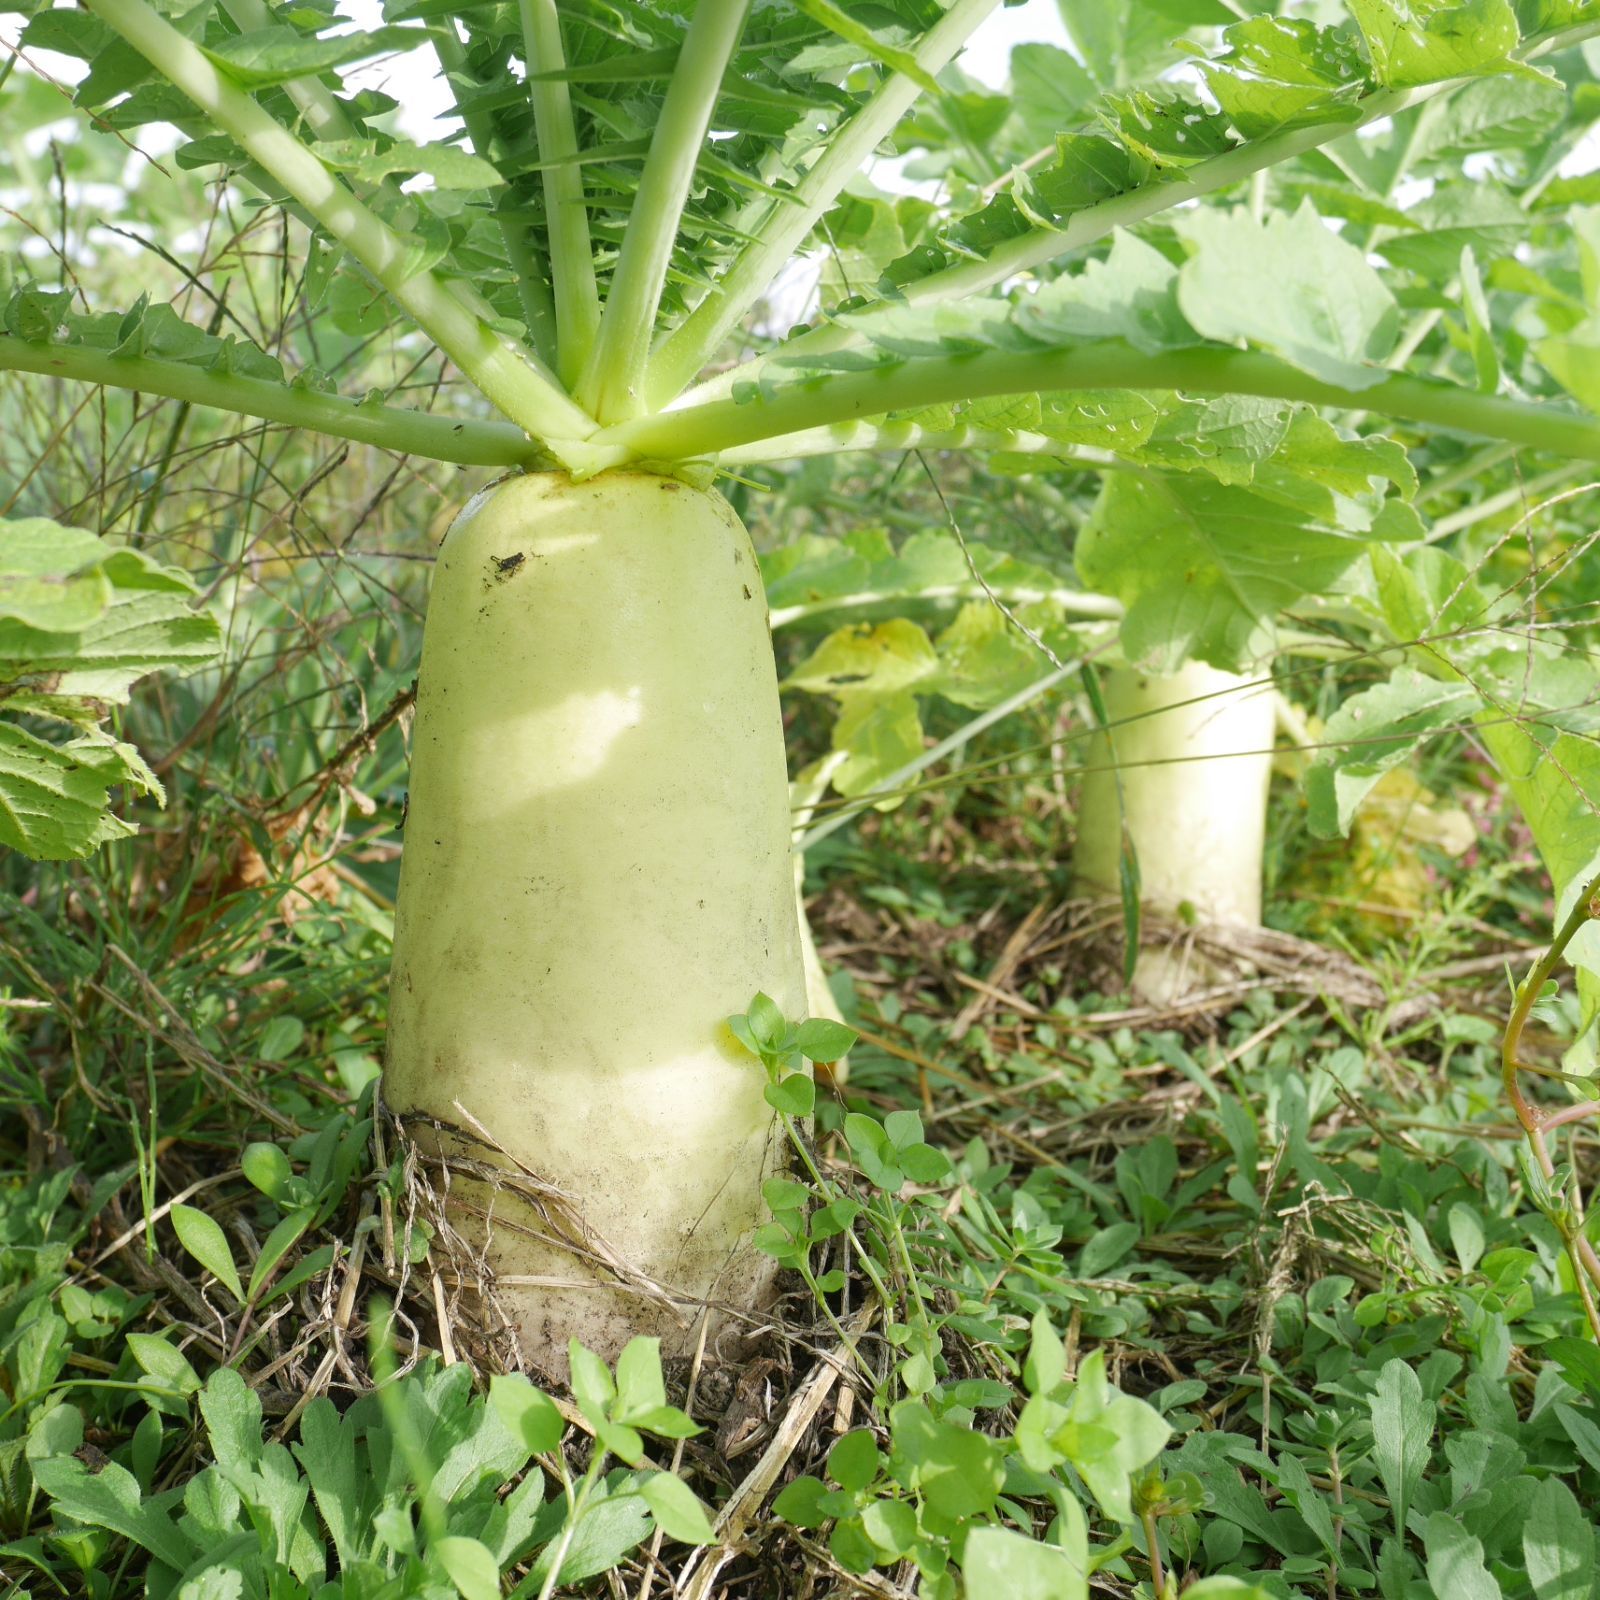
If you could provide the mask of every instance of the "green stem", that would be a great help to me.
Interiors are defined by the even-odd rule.
[[[660,344],[649,365],[645,388],[650,409],[659,409],[691,382],[728,334],[810,234],[818,219],[893,129],[921,91],[912,77],[895,72],[835,135],[788,199],[773,204],[743,249],[689,317]],[[952,60],[969,36],[997,6],[1000,0],[957,0],[920,41],[913,56],[927,76],[935,75]]]
[[[497,210],[495,217],[517,285],[529,334],[543,363],[553,365],[557,351],[555,312],[551,294],[541,269],[541,262],[524,225]],[[491,150],[494,134],[491,118],[481,110],[468,111],[454,80],[467,77],[466,54],[451,18],[444,16],[434,36],[434,46],[447,79],[451,82],[452,96],[475,153],[486,160],[492,160]]]
[[[319,78],[311,76],[297,78],[282,86],[317,140],[342,140],[362,137],[360,131],[336,96]],[[222,0],[224,11],[241,31],[264,29],[274,25],[274,16],[263,0]],[[377,185],[362,185],[346,177],[344,181],[353,191],[368,201],[375,193],[386,207],[407,203],[394,177],[382,179]],[[474,314],[492,322],[495,313],[467,283],[458,280],[449,289]],[[435,34],[432,39],[437,48],[441,38]]]
[[[981,429],[960,425],[945,429],[933,429],[906,422],[884,420],[876,422],[849,422],[808,430],[727,450],[720,455],[721,465],[756,464],[768,461],[848,452],[973,450],[990,453],[1044,454],[1108,471],[1129,465],[1111,452],[1067,444],[1040,434],[1023,431]]]
[[[653,329],[679,225],[725,71],[742,32],[749,0],[700,0],[695,7],[644,166],[594,348],[576,393],[595,417],[611,421],[638,415],[644,404],[644,381]]]
[[[793,1119],[788,1113],[779,1111],[779,1119],[792,1146],[798,1153],[808,1174],[830,1204],[838,1198],[838,1192],[823,1175]],[[845,1230],[845,1236],[863,1272],[878,1295],[886,1315],[892,1314],[892,1296],[877,1269],[851,1227]],[[844,1344],[859,1363],[860,1358],[850,1337],[835,1323]],[[822,1304],[822,1295],[817,1292],[818,1303]]]
[[[633,458],[683,460],[800,431],[907,409],[990,396],[1081,389],[1161,389],[1214,394],[1247,394],[1332,407],[1362,404],[1391,416],[1581,459],[1600,460],[1600,421],[1543,405],[1502,399],[1431,379],[1392,373],[1359,390],[1326,383],[1271,355],[1225,348],[1191,348],[1146,355],[1116,341],[1034,352],[989,351],[973,355],[908,360],[865,371],[793,380],[743,402],[719,401],[634,420],[604,429],[584,443],[585,469]]]
[[[1428,543],[1435,543],[1459,531],[1510,510],[1526,511],[1544,493],[1572,480],[1571,465],[1563,465],[1527,481],[1518,483],[1501,492],[1434,521],[1426,537]]]
[[[1547,1148],[1546,1131],[1551,1119],[1527,1101],[1518,1082],[1520,1072],[1527,1069],[1519,1059],[1524,1028],[1547,983],[1579,930],[1595,917],[1596,896],[1600,896],[1600,873],[1583,884],[1570,911],[1548,949],[1540,956],[1515,992],[1513,1008],[1502,1040],[1502,1084],[1545,1180],[1553,1180],[1556,1168]],[[1582,1210],[1570,1194],[1566,1197],[1576,1215],[1569,1215],[1566,1207],[1551,1220],[1561,1232],[1593,1338],[1600,1343],[1600,1308],[1596,1304],[1594,1289],[1600,1285],[1600,1257],[1588,1242]]]
[[[936,585],[914,590],[865,591],[773,609],[768,616],[771,628],[775,630],[817,617],[880,605],[944,604],[981,599],[998,600],[1010,605],[1025,605],[1046,602],[1054,605],[1070,616],[1109,620],[1121,619],[1125,607],[1112,597],[1066,588],[1045,589],[1031,586],[989,585],[970,582]]]
[[[918,1331],[922,1336],[924,1350],[931,1365],[939,1345],[939,1339],[928,1313],[920,1285],[920,1281],[901,1220],[900,1205],[895,1196],[885,1194],[883,1198],[893,1244],[897,1249],[906,1284],[906,1293]]]
[[[504,415],[560,454],[562,445],[586,437],[594,424],[523,352],[503,342],[481,318],[470,312],[433,273],[410,271],[407,243],[332,175],[317,156],[228,78],[201,51],[142,0],[86,0],[90,10],[144,56],[314,217],[332,238],[345,247]]]
[[[607,1453],[596,1438],[590,1463],[579,1484],[575,1495],[568,1484],[569,1513],[563,1524],[548,1571],[539,1592],[538,1600],[550,1600],[559,1581],[560,1573],[580,1520],[599,1478]]]
[[[1504,444],[1495,444],[1476,449],[1458,464],[1433,476],[1420,486],[1417,496],[1419,506],[1440,498],[1487,474],[1494,467],[1514,456],[1515,448]]]
[[[1272,134],[1196,163],[1178,176],[1153,182],[1076,210],[1059,229],[1034,229],[1000,245],[988,257],[959,264],[903,286],[905,299],[866,309],[861,315],[893,311],[904,303],[925,304],[969,297],[1021,273],[1029,272],[1168,209],[1234,185],[1260,171],[1303,154],[1445,92],[1479,79],[1454,79],[1403,90],[1377,90],[1359,103],[1359,117]],[[1526,62],[1600,35],[1599,19],[1530,38],[1514,54]],[[861,346],[861,336],[837,325],[829,325],[786,342],[780,349],[785,357]],[[686,399],[697,404],[730,395],[735,384],[755,377],[771,351],[687,391]]]
[[[85,347],[31,343],[0,336],[0,368],[137,391],[352,440],[401,453],[466,465],[503,466],[528,465],[540,452],[517,426],[501,422],[457,420],[383,405],[375,405],[259,379],[216,373],[153,358],[119,358]]]
[[[794,1264],[811,1294],[816,1307],[820,1310],[854,1363],[863,1372],[869,1371],[849,1333],[827,1303],[826,1296],[805,1255],[795,1258]]]
[[[338,140],[356,136],[356,131],[333,93],[316,76],[304,76],[292,80],[282,86],[316,138]],[[271,28],[276,20],[263,0],[221,0],[221,7],[229,19],[243,32]]]
[[[575,159],[579,151],[568,83],[544,75],[564,70],[566,63],[556,0],[518,0],[529,91],[532,103],[545,200],[557,333],[558,373],[570,389],[585,370],[600,323],[600,310],[581,169]]]

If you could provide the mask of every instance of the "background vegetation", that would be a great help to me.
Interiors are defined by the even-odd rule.
[[[577,1372],[570,1401],[493,1372],[511,1353],[441,1261],[373,1100],[405,809],[406,738],[429,565],[442,528],[494,469],[448,467],[182,406],[0,374],[0,516],[82,525],[189,577],[219,632],[214,660],[149,680],[109,720],[167,793],[117,801],[133,831],[68,864],[0,855],[0,1570],[15,1595],[341,1596],[592,1593],[729,1595],[954,1594],[953,1559],[971,1595],[1222,1593],[1585,1600],[1600,1568],[1600,1364],[1547,1186],[1527,1165],[1499,1072],[1511,982],[1549,942],[1558,911],[1531,835],[1466,706],[1401,707],[1391,759],[1352,775],[1351,704],[1391,683],[1418,637],[1368,575],[1253,604],[1260,667],[1285,700],[1267,860],[1268,928],[1242,965],[1164,1007],[1123,992],[1123,909],[1077,898],[1068,867],[1093,702],[1072,661],[1113,647],[1116,608],[1085,616],[1084,546],[1101,490],[1093,464],[848,453],[747,472],[725,486],[762,550],[785,676],[793,772],[833,758],[805,858],[811,918],[856,1042],[848,1080],[818,1097],[814,1170],[773,1193],[769,1245],[793,1271],[773,1336],[736,1387],[702,1388],[699,1372]],[[60,93],[24,70],[6,88],[0,228],[29,275],[97,308],[151,299],[360,392],[438,403],[453,381],[439,356],[375,315],[348,273],[319,284],[298,222],[168,155],[58,128]],[[1390,230],[1412,241],[1406,337],[1444,372],[1493,361],[1538,393],[1534,348],[1591,314],[1597,270],[1593,178],[1558,172],[1597,112],[1590,65],[1573,53],[1559,116],[1530,90],[1482,134],[1458,99],[1360,146],[1365,174],[1311,157],[1257,183],[1254,204],[1288,211],[1309,194],[1377,246]],[[1454,559],[1484,606],[1426,643],[1473,669],[1475,643],[1572,663],[1555,726],[1588,751],[1598,566],[1586,468],[1403,428],[1428,542]],[[912,129],[920,169],[966,200],[1035,151],[1050,124],[1048,60],[1023,55],[1009,96],[955,77]],[[916,244],[924,205],[862,190],[836,215],[824,294]],[[1540,1001],[1526,1048],[1551,1073],[1583,1032],[1579,999],[1565,990]],[[828,823],[946,738],[948,755],[892,787],[899,804]],[[1436,285],[1482,260],[1484,320]],[[1594,1180],[1595,1137],[1580,1121],[1568,1144],[1577,1193]],[[751,1037],[782,1077],[782,1024],[751,1011]],[[1373,783],[1357,814],[1307,770]],[[1586,770],[1566,762],[1563,793],[1592,822]],[[982,716],[1053,673],[1053,685],[986,727]],[[1433,185],[1420,202],[1394,193],[1404,174]]]

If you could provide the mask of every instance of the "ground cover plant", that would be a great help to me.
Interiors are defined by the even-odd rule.
[[[1592,1179],[1593,537],[1595,214],[1582,156],[1594,111],[1587,4],[1060,7],[1072,49],[1027,45],[998,91],[950,64],[992,5],[417,6],[362,32],[328,8],[96,1],[5,13],[6,299],[0,345],[0,984],[8,1181],[0,1214],[0,1570],[19,1593],[198,1595],[799,1594],[1592,1595],[1600,1434]],[[456,100],[449,133],[418,142],[357,65],[427,51]],[[880,191],[861,168],[891,148],[927,194]],[[781,276],[813,275],[805,326],[786,333]],[[821,963],[804,964],[795,850]]]

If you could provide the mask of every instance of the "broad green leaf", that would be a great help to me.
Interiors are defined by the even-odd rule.
[[[1057,0],[1063,23],[1079,55],[1101,87],[1114,88],[1145,80],[1181,54],[1175,44],[1194,28],[1231,22],[1238,14],[1219,0]]]
[[[1136,1222],[1122,1222],[1111,1224],[1098,1230],[1085,1242],[1077,1263],[1079,1275],[1087,1279],[1097,1278],[1111,1271],[1124,1260],[1140,1239],[1142,1230]]]
[[[489,1550],[477,1539],[456,1535],[448,1535],[429,1543],[429,1554],[436,1558],[463,1600],[499,1600],[501,1593],[499,1565]]]
[[[1319,838],[1345,837],[1363,800],[1385,773],[1409,761],[1420,744],[1443,729],[1465,726],[1483,707],[1478,693],[1467,684],[1441,682],[1411,667],[1401,667],[1384,682],[1346,699],[1328,720],[1317,754],[1305,777],[1311,831]]]
[[[1600,1400],[1600,1347],[1588,1340],[1564,1336],[1550,1341],[1543,1349],[1559,1364],[1566,1380],[1579,1390]]]
[[[983,251],[1017,233],[1036,228],[1056,229],[1064,227],[1074,211],[1130,189],[1149,176],[1146,164],[1120,142],[1097,134],[1058,133],[1053,160],[1020,173],[1009,194],[1002,194],[991,206],[948,231],[953,243]]]
[[[559,1580],[562,1585],[579,1583],[611,1569],[651,1531],[652,1521],[650,1509],[640,1493],[607,1496],[591,1502],[579,1520],[561,1565]],[[537,1593],[555,1558],[557,1539],[553,1538],[541,1552],[529,1575],[533,1593]]]
[[[1429,1516],[1423,1535],[1428,1582],[1437,1600],[1503,1600],[1503,1591],[1484,1563],[1483,1544],[1454,1517],[1442,1511]]]
[[[988,708],[1024,689],[1052,665],[1047,652],[1071,654],[1073,647],[1058,628],[1059,618],[1050,605],[1007,605],[1010,617],[992,600],[986,598],[970,601],[935,641],[941,669],[927,689],[960,706],[976,710]],[[1021,628],[1028,628],[1034,637],[1026,637]]]
[[[101,617],[80,633],[43,633],[0,620],[0,680],[11,685],[9,699],[30,693],[39,705],[29,708],[40,714],[46,698],[55,710],[42,712],[80,726],[93,725],[78,708],[82,701],[126,704],[131,686],[151,672],[165,668],[189,670],[216,657],[220,637],[213,617],[193,610],[188,599],[167,592],[121,595]]]
[[[910,1486],[919,1488],[928,1507],[941,1517],[956,1519],[988,1514],[1004,1484],[1003,1452],[997,1442],[964,1427],[936,1419],[920,1401],[901,1401],[891,1412],[891,1427],[896,1475]]]
[[[800,1527],[815,1528],[823,1526],[829,1518],[829,1513],[824,1507],[825,1498],[829,1492],[826,1484],[814,1476],[803,1475],[794,1479],[779,1493],[773,1504],[774,1514]]]
[[[857,1491],[867,1490],[877,1478],[883,1459],[877,1448],[873,1433],[868,1429],[858,1429],[843,1435],[828,1452],[827,1469],[830,1478],[846,1490]]]
[[[147,81],[156,69],[147,58],[124,39],[116,36],[94,55],[89,71],[76,87],[73,96],[75,105],[97,107]]]
[[[1102,123],[1113,128],[1120,143],[1153,174],[1159,174],[1167,169],[1188,167],[1233,149],[1238,142],[1225,115],[1214,110],[1185,85],[1164,80],[1103,98],[1099,112]]]
[[[895,72],[904,74],[925,91],[937,93],[939,88],[931,75],[917,63],[914,53],[887,42],[879,31],[830,0],[795,0],[796,8],[860,51],[866,58],[880,63]]]
[[[1162,404],[1145,436],[1132,438],[1126,446],[1108,439],[1108,446],[1133,457],[1187,471],[1203,470],[1224,483],[1246,485],[1253,482],[1259,469],[1285,444],[1295,414],[1292,408],[1282,402],[1251,396],[1226,396],[1205,400],[1173,396]]]
[[[1080,274],[1056,278],[1020,306],[1015,317],[1021,328],[1049,341],[1121,339],[1148,354],[1193,344],[1199,339],[1179,309],[1177,293],[1178,268],[1156,249],[1129,233],[1117,231],[1106,259],[1089,263]]]
[[[884,1119],[884,1133],[897,1150],[922,1141],[923,1129],[918,1112],[906,1110],[889,1112]]]
[[[1381,1368],[1376,1390],[1369,1400],[1376,1463],[1390,1501],[1395,1529],[1401,1533],[1407,1526],[1407,1515],[1429,1462],[1436,1407],[1424,1397],[1420,1380],[1409,1364],[1393,1358]],[[1447,1596],[1445,1600],[1461,1600],[1460,1596]]]
[[[472,1372],[462,1363],[434,1367],[413,1376],[400,1392],[416,1433],[425,1444],[434,1494],[447,1501],[466,1497],[488,1484],[501,1484],[526,1465],[529,1452],[526,1442],[506,1424],[499,1411],[474,1392]]]
[[[924,739],[915,696],[906,690],[881,697],[866,694],[841,696],[841,710],[833,731],[832,746],[847,755],[833,776],[834,787],[846,797],[871,793],[923,754]],[[893,795],[878,803],[886,808],[898,804],[902,796]]]
[[[1172,1436],[1172,1428],[1150,1404],[1112,1389],[1106,1377],[1103,1352],[1097,1350],[1081,1367],[1060,1423],[1049,1436],[1052,1448],[1078,1471],[1106,1514],[1124,1525],[1133,1523],[1132,1476],[1153,1461]]]
[[[629,1341],[619,1357],[616,1366],[617,1403],[616,1413],[617,1419],[634,1423],[642,1414],[667,1404],[660,1359],[660,1340],[655,1338],[637,1337]]]
[[[192,1206],[181,1204],[172,1206],[169,1216],[176,1233],[183,1247],[242,1304],[245,1298],[231,1250],[221,1226],[208,1214]]]
[[[1047,1313],[1041,1309],[1032,1318],[1029,1352],[1024,1368],[1024,1381],[1030,1394],[1047,1395],[1057,1387],[1065,1373],[1066,1359],[1063,1343],[1052,1327]]]
[[[1447,1223],[1452,1243],[1463,1271],[1471,1272],[1484,1255],[1485,1241],[1482,1219],[1474,1208],[1464,1202],[1456,1202],[1447,1213]]]
[[[1515,720],[1493,705],[1478,718],[1478,734],[1526,820],[1558,898],[1558,922],[1600,863],[1600,755],[1593,738],[1541,728],[1536,720]],[[1593,922],[1581,928],[1565,953],[1577,972],[1585,1022],[1600,1012],[1600,928]],[[1596,1069],[1593,1036],[1586,1031],[1568,1057],[1569,1071],[1590,1072]]]
[[[1570,1488],[1556,1477],[1541,1481],[1521,1536],[1528,1576],[1538,1600],[1591,1600],[1595,1587],[1593,1518],[1585,1513]]]
[[[367,141],[322,142],[317,148],[318,155],[331,166],[349,171],[366,183],[376,183],[395,173],[428,175],[438,188],[467,190],[500,186],[506,181],[492,163],[456,146],[445,144],[420,145],[407,140],[393,140],[376,149]]]
[[[412,49],[428,41],[425,30],[388,26],[373,30],[317,37],[290,26],[278,25],[243,32],[215,42],[205,52],[234,81],[247,89],[256,90],[314,75],[380,55]]]
[[[880,196],[864,181],[851,184],[818,226],[818,232],[829,245],[820,287],[823,306],[832,309],[855,293],[863,283],[875,283],[892,263],[907,254],[923,237],[938,211],[934,204],[913,195]]]
[[[46,633],[77,633],[102,616],[113,599],[114,584],[105,569],[115,553],[112,547],[85,529],[64,526],[42,518],[0,522],[0,617]]]
[[[1411,663],[1449,682],[1461,675],[1450,661],[1472,656],[1480,639],[1491,636],[1517,607],[1513,595],[1491,601],[1464,563],[1433,545],[1394,551],[1377,544],[1369,549],[1369,561],[1376,583],[1381,619],[1392,639],[1403,647],[1424,646],[1411,649]]]
[[[1492,179],[1484,178],[1436,183],[1431,194],[1411,207],[1406,214],[1407,228],[1393,232],[1375,245],[1378,252],[1396,266],[1410,270],[1429,283],[1444,283],[1459,270],[1462,251],[1471,248],[1476,260],[1492,265],[1496,259],[1513,254],[1527,235],[1528,218],[1515,197]]]
[[[1329,1503],[1311,1482],[1305,1467],[1298,1457],[1285,1451],[1278,1458],[1278,1481],[1287,1499],[1333,1560],[1338,1561],[1340,1554],[1340,1543],[1335,1527],[1334,1512]]]
[[[254,1302],[277,1269],[314,1220],[315,1212],[310,1208],[303,1208],[282,1217],[265,1238],[251,1272],[247,1295],[249,1302]]]
[[[814,1112],[816,1100],[815,1085],[805,1073],[791,1073],[776,1082],[768,1083],[763,1091],[766,1102],[780,1112],[788,1116],[802,1118],[810,1116]]]
[[[107,1463],[95,1474],[73,1455],[57,1455],[34,1459],[31,1464],[34,1479],[60,1512],[89,1526],[105,1528],[128,1539],[180,1573],[191,1564],[197,1553],[174,1525],[163,1504],[171,1495],[146,1501],[134,1476],[118,1463]]]
[[[37,1415],[28,1428],[25,1446],[26,1459],[31,1462],[54,1456],[74,1456],[84,1444],[84,1423],[81,1411],[71,1403],[64,1402],[48,1408]],[[28,1381],[32,1384],[32,1374],[27,1374]]]
[[[1451,93],[1419,127],[1419,144],[1411,159],[1450,157],[1507,148],[1530,148],[1556,128],[1566,116],[1568,100],[1564,85],[1542,77],[1517,74],[1481,78]]]
[[[283,1194],[285,1186],[293,1176],[293,1168],[288,1156],[279,1145],[266,1142],[253,1142],[246,1146],[241,1156],[241,1168],[247,1180],[262,1193],[275,1201]]]
[[[842,1058],[856,1042],[857,1032],[844,1024],[825,1017],[809,1019],[800,1025],[797,1035],[797,1044],[803,1055],[815,1063],[830,1064]]]
[[[191,1394],[201,1389],[201,1380],[185,1356],[164,1339],[157,1336],[130,1332],[126,1337],[127,1348],[141,1369],[156,1381],[158,1386],[179,1395]]]
[[[947,531],[919,531],[895,548],[881,531],[870,526],[837,538],[806,536],[761,556],[763,578],[776,626],[807,626],[811,619],[784,615],[801,606],[817,606],[815,627],[827,628],[825,600],[872,600],[872,607],[850,606],[855,615],[904,614],[920,601],[943,608],[961,596],[958,591],[975,589],[974,570],[989,584],[1014,596],[1028,594],[1042,599],[1063,582],[1052,570],[969,538],[965,548]],[[1024,396],[1002,403],[980,402],[963,409],[960,419],[975,427],[1042,428],[1041,396]],[[947,425],[954,424],[954,415],[940,419]]]
[[[1005,1596],[1007,1600],[1087,1600],[1088,1589],[1086,1550],[1070,1551],[1030,1539],[1010,1529],[983,1525],[973,1530],[966,1540],[962,1565],[970,1595]]]
[[[594,1423],[602,1418],[617,1392],[611,1372],[601,1357],[588,1350],[575,1338],[569,1341],[569,1366],[574,1397],[586,1417]]]
[[[639,1492],[658,1524],[669,1537],[685,1544],[700,1545],[713,1543],[715,1536],[703,1506],[687,1484],[670,1472],[659,1472],[648,1475],[640,1485]]]
[[[1032,349],[1033,342],[1013,324],[1013,306],[1009,300],[979,298],[968,301],[936,303],[930,306],[891,307],[874,312],[870,317],[843,313],[836,320],[844,326],[866,334],[875,346],[896,356],[912,358],[971,353],[993,348]]]
[[[490,1402],[508,1428],[523,1442],[531,1454],[546,1454],[558,1448],[566,1426],[564,1418],[552,1400],[521,1374],[496,1374],[490,1381]]]
[[[1554,1408],[1557,1417],[1579,1454],[1596,1472],[1600,1472],[1600,1427],[1582,1412],[1573,1407],[1557,1404]]]
[[[1285,129],[1357,116],[1355,102],[1367,87],[1366,71],[1349,37],[1301,18],[1253,17],[1224,29],[1225,52],[1201,66],[1206,84],[1241,135],[1251,140]]]
[[[1065,445],[1097,447],[1136,457],[1163,419],[1163,405],[1157,398],[1135,391],[1078,390],[1060,394],[1046,393],[1036,397],[1033,416],[1003,421],[993,414],[1000,408],[993,402],[980,402],[962,409],[963,418],[970,417],[974,426],[1024,426]],[[1021,410],[1024,397],[1014,397],[1008,408],[1013,414]]]
[[[1218,483],[1198,474],[1110,474],[1075,550],[1079,577],[1086,588],[1115,596],[1127,607],[1120,634],[1128,660],[1158,671],[1170,671],[1192,657],[1224,669],[1241,670],[1267,657],[1273,646],[1277,616],[1304,596],[1323,593],[1364,555],[1366,544],[1353,534],[1318,525],[1318,518],[1249,489]],[[1379,538],[1389,530],[1375,525]]]
[[[91,737],[61,745],[51,744],[5,721],[0,721],[0,847],[14,849],[36,860],[67,860],[86,856],[104,842],[133,834],[134,827],[108,811],[110,788],[122,783],[143,787],[140,776],[147,771],[131,746]]]
[[[911,1183],[932,1187],[945,1184],[954,1170],[951,1161],[942,1150],[923,1141],[899,1147],[895,1159]]]
[[[21,34],[22,42],[30,47],[51,50],[88,62],[110,46],[116,37],[106,23],[86,12],[60,11],[46,7],[38,10],[29,18]]]
[[[1382,435],[1346,436],[1317,411],[1298,407],[1288,414],[1287,425],[1274,449],[1262,460],[1251,481],[1261,490],[1292,504],[1305,495],[1304,484],[1316,484],[1351,500],[1391,486],[1408,500],[1418,488],[1417,474],[1402,443]],[[1365,506],[1357,515],[1350,506],[1316,501],[1316,508],[1339,526],[1368,531],[1376,520]],[[1291,480],[1301,480],[1299,485],[1291,488]]]
[[[0,708],[75,729],[76,737],[59,743],[0,719],[0,844],[37,859],[62,860],[86,856],[104,841],[132,834],[133,825],[110,811],[110,791],[117,786],[165,800],[160,783],[135,749],[99,729],[108,705],[126,702],[132,683],[162,666],[194,666],[215,656],[219,637],[214,619],[191,610],[194,587],[186,575],[76,528],[37,518],[0,522]]]
[[[1291,215],[1271,214],[1263,224],[1245,210],[1198,209],[1181,215],[1175,225],[1193,252],[1179,272],[1177,296],[1184,317],[1203,337],[1227,343],[1242,339],[1271,352],[1323,381],[1353,389],[1367,388],[1385,377],[1381,364],[1394,346],[1400,324],[1394,298],[1360,249],[1329,230],[1307,202]]]
[[[155,1472],[162,1453],[165,1431],[161,1413],[151,1408],[134,1428],[130,1444],[130,1457],[133,1472],[147,1498],[152,1490]]]
[[[1509,0],[1361,0],[1348,0],[1349,8],[1361,30],[1377,80],[1387,88],[1409,87],[1501,68],[1519,39],[1517,20]]]
[[[862,1113],[847,1113],[844,1124],[846,1139],[861,1171],[873,1185],[891,1194],[897,1193],[904,1184],[905,1175],[898,1163],[894,1146],[881,1124],[874,1118]]]
[[[883,1499],[871,1501],[861,1512],[861,1528],[876,1549],[878,1561],[895,1561],[911,1554],[916,1546],[918,1533],[916,1511],[904,1501]]]
[[[782,1010],[772,998],[763,992],[759,992],[752,998],[746,1020],[750,1031],[759,1046],[766,1051],[777,1053],[782,1045],[788,1030]]]
[[[534,1545],[538,1517],[543,1507],[545,1482],[543,1472],[531,1471],[524,1475],[521,1483],[507,1496],[497,1499],[488,1519],[478,1528],[477,1536],[491,1552],[500,1567],[506,1569]]]
[[[1035,147],[1047,146],[1061,130],[1078,124],[1097,93],[1092,78],[1069,52],[1047,43],[1024,43],[1013,47],[1009,60],[1011,112],[1024,126],[1026,140]]]
[[[235,1369],[219,1368],[210,1375],[201,1394],[199,1405],[206,1424],[211,1450],[219,1467],[232,1480],[256,1467],[263,1458],[262,1411],[260,1399]]]
[[[1578,324],[1571,331],[1542,338],[1534,347],[1537,358],[1570,394],[1591,411],[1600,411],[1600,315]]]
[[[261,1031],[256,1046],[257,1058],[265,1062],[274,1063],[288,1060],[301,1046],[305,1037],[305,1025],[298,1017],[281,1015],[271,1019]]]
[[[300,1440],[292,1449],[311,1485],[319,1513],[332,1538],[342,1569],[350,1569],[365,1551],[371,1539],[370,1514],[375,1487],[358,1466],[356,1447],[357,1418],[342,1418],[327,1397],[318,1397],[308,1406],[300,1422]]]
[[[0,519],[0,618],[45,634],[80,634],[102,618],[116,596],[145,592],[191,596],[196,591],[186,574],[154,562],[140,551],[110,544],[84,528],[73,528],[45,517],[25,517],[10,523]]]

